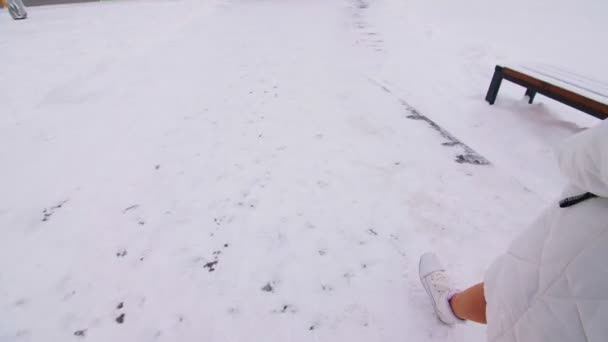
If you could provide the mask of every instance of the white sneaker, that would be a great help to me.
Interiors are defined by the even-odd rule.
[[[440,263],[437,257],[434,253],[427,253],[421,256],[419,266],[419,271],[420,279],[427,293],[431,299],[434,309],[439,319],[444,323],[448,325],[452,325],[456,323],[462,323],[465,321],[455,316],[452,310],[449,301],[452,296],[459,291],[451,288],[447,275]]]

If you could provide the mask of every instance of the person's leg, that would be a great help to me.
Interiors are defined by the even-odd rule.
[[[480,283],[454,295],[450,300],[450,305],[455,315],[459,318],[485,324],[487,323],[486,318],[486,304],[484,292],[484,283]]]

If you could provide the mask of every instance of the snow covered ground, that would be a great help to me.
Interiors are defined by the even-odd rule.
[[[16,23],[3,11],[0,18],[0,341],[484,341],[484,327],[472,324],[450,328],[438,324],[417,276],[418,256],[425,251],[437,251],[461,288],[482,280],[485,268],[558,192],[563,185],[552,156],[552,148],[564,138],[599,121],[538,95],[533,106],[523,100],[523,89],[505,83],[495,106],[489,107],[483,100],[495,63],[548,65],[607,80],[605,64],[608,3],[602,0],[572,1],[510,1],[508,5],[483,0],[384,0],[148,1],[138,0],[29,8],[30,19]]]

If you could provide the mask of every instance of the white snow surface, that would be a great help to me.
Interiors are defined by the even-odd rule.
[[[29,8],[29,19],[14,22],[4,10],[0,16],[0,341],[485,341],[485,327],[471,323],[450,328],[439,324],[417,276],[417,262],[422,252],[437,251],[456,285],[463,288],[482,280],[486,267],[564,186],[551,152],[554,146],[577,131],[595,125],[599,120],[538,95],[533,105],[526,104],[523,88],[504,82],[494,107],[483,101],[495,64],[536,63],[602,80],[608,79],[605,66],[608,1],[515,0],[505,3],[483,0],[270,0],[150,1],[138,0]],[[456,162],[457,156],[474,150],[490,162],[490,166]]]

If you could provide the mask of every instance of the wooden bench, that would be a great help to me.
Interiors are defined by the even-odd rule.
[[[596,100],[583,95],[579,92],[562,87],[520,71],[497,65],[493,76],[485,99],[490,105],[494,104],[503,79],[507,80],[526,88],[525,96],[528,96],[530,105],[532,103],[536,94],[538,93],[574,108],[575,108],[602,120],[608,118],[608,104]]]

